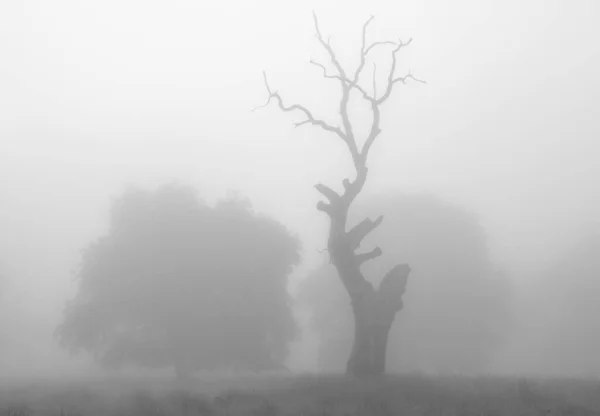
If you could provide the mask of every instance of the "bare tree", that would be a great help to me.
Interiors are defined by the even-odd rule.
[[[316,184],[316,188],[328,201],[320,201],[316,208],[330,217],[330,228],[328,244],[329,255],[350,298],[354,317],[354,343],[347,365],[346,373],[359,377],[376,376],[384,373],[388,334],[397,312],[402,309],[402,298],[411,268],[406,264],[397,265],[385,275],[377,290],[362,274],[360,265],[381,255],[382,251],[378,246],[368,252],[356,253],[363,239],[383,221],[382,215],[374,220],[367,218],[347,231],[347,220],[349,208],[364,186],[368,174],[367,161],[369,152],[375,140],[381,132],[380,125],[381,107],[389,98],[395,85],[411,79],[422,83],[410,73],[404,76],[395,76],[398,51],[410,44],[412,39],[407,42],[382,41],[366,44],[366,31],[374,16],[371,16],[362,26],[362,42],[359,64],[352,76],[342,67],[329,41],[324,39],[320,30],[317,15],[313,12],[317,39],[330,58],[334,71],[330,73],[326,66],[314,61],[310,63],[322,69],[324,77],[340,83],[342,94],[339,107],[342,125],[333,125],[315,117],[311,111],[302,105],[285,105],[279,93],[271,89],[264,72],[264,81],[269,96],[264,108],[274,99],[282,111],[304,113],[305,119],[297,123],[296,127],[308,124],[316,126],[339,137],[346,145],[351,155],[356,172],[355,180],[343,179],[344,192],[340,194],[324,184]],[[391,64],[387,77],[387,84],[384,90],[378,95],[375,78],[377,66],[374,65],[372,92],[361,86],[359,79],[365,67],[369,53],[379,47],[389,47],[391,51]],[[372,123],[364,144],[359,148],[348,112],[349,99],[352,93],[356,93],[370,104]]]

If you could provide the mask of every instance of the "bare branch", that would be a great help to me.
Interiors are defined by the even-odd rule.
[[[253,112],[259,109],[261,109],[267,107],[270,103],[270,102],[274,95],[269,86],[266,74],[266,71],[263,71],[263,77],[265,86],[269,95],[267,100],[265,104],[257,107],[252,110]]]
[[[320,211],[324,212],[330,216],[330,217],[333,216],[334,212],[331,206],[331,205],[328,204],[322,201],[319,201],[316,207],[318,211]]]
[[[314,118],[311,112],[304,106],[296,104],[289,106],[285,106],[281,97],[277,91],[273,92],[268,83],[266,72],[263,71],[263,74],[265,86],[269,95],[267,102],[262,106],[256,108],[256,109],[263,108],[269,105],[272,99],[276,99],[281,110],[285,112],[290,112],[296,110],[303,112],[307,119],[301,122],[295,123],[296,127],[306,124],[311,124],[320,127],[324,130],[334,133],[347,142],[347,138],[343,131],[338,127],[334,127],[322,120]]]
[[[294,127],[296,127],[296,128],[301,126],[305,124],[310,124],[312,120],[308,119],[301,122],[298,122],[294,123]]]
[[[355,256],[356,261],[358,262],[359,266],[363,263],[378,257],[382,255],[382,250],[379,248],[381,247],[377,247],[371,251],[366,253],[362,253]]]
[[[350,180],[347,178],[345,178],[342,182],[344,188],[347,193],[349,189],[351,185],[351,184]]]
[[[364,163],[367,159],[368,154],[377,136],[381,133],[380,124],[380,110],[379,106],[390,96],[395,83],[400,82],[405,83],[407,79],[411,78],[419,82],[425,83],[425,81],[417,80],[409,71],[409,74],[403,77],[394,77],[397,59],[397,54],[402,48],[408,46],[412,41],[412,37],[408,42],[404,43],[400,40],[392,52],[392,64],[388,74],[388,80],[387,87],[383,95],[379,98],[377,98],[375,87],[375,70],[373,77],[374,99],[370,101],[372,105],[373,119],[370,133],[360,153],[360,156]]]
[[[368,218],[366,218],[357,225],[350,230],[347,234],[348,242],[351,250],[353,251],[360,246],[363,239],[371,232],[380,225],[383,219],[383,216],[380,216],[374,221]]]
[[[382,104],[391,94],[394,82],[394,77],[397,60],[397,53],[404,47],[409,46],[412,41],[412,37],[408,42],[404,43],[400,39],[397,44],[396,48],[393,49],[392,54],[392,62],[391,67],[388,74],[388,84],[384,94],[381,98],[377,100],[377,104]]]
[[[326,67],[322,64],[311,59],[310,64],[314,65],[322,69],[324,78],[340,80],[343,83],[343,87],[346,88],[350,87],[355,89],[362,94],[365,99],[369,101],[373,101],[375,99],[369,95],[361,86],[346,78],[341,77],[343,76],[330,74],[327,71]]]
[[[357,172],[357,176],[355,180],[351,182],[349,180],[344,182],[348,184],[342,197],[346,205],[349,206],[351,203],[361,191],[366,181],[368,170],[365,164],[362,160],[360,154],[356,166]]]
[[[361,86],[357,84],[352,83],[351,82],[350,87],[355,89],[361,93],[364,99],[365,99],[368,101],[375,101],[375,98],[371,97]]]
[[[395,42],[389,41],[381,41],[373,43],[367,47],[366,44],[366,33],[369,23],[375,18],[371,15],[368,20],[363,24],[362,33],[361,59],[360,63],[356,70],[354,74],[353,80],[350,82],[353,84],[357,84],[360,76],[360,74],[364,67],[368,53],[377,46],[384,45],[395,45]]]
[[[406,84],[406,80],[409,79],[411,79],[417,82],[424,83],[422,84],[427,84],[427,82],[423,80],[418,79],[411,74],[409,70],[409,73],[403,77],[397,77],[392,80],[392,84],[394,83],[401,82],[404,84]]]
[[[339,75],[343,78],[347,78],[345,72],[342,67],[337,58],[330,44],[330,38],[325,42],[320,31],[318,19],[316,14],[313,9],[313,16],[315,27],[316,32],[316,36],[319,41],[328,53],[335,67],[338,71]]]
[[[380,109],[378,104],[376,100],[372,101],[372,105],[373,119],[370,133],[366,140],[360,153],[362,160],[366,162],[368,155],[370,149],[374,142],[376,138],[381,132],[381,130],[379,126],[380,122]]]
[[[333,190],[327,186],[322,184],[318,184],[314,187],[322,194],[332,203],[339,201],[342,197]]]
[[[316,66],[322,69],[323,73],[323,75],[325,78],[336,79],[341,81],[345,81],[341,76],[337,75],[328,74],[327,71],[326,67],[322,64],[313,60],[311,60],[310,63],[311,64]]]
[[[364,52],[365,55],[369,53],[373,48],[377,46],[390,45],[396,45],[396,43],[392,41],[380,41],[372,43],[369,47],[368,46]]]
[[[351,87],[347,83],[347,78],[346,74],[330,44],[330,40],[324,41],[321,31],[320,31],[318,19],[316,14],[313,10],[313,15],[317,38],[321,44],[328,53],[331,60],[338,73],[340,82],[342,89],[342,97],[340,101],[340,115],[342,119],[344,140],[346,143],[353,159],[355,166],[359,166],[359,153],[353,133],[352,125],[349,118],[347,109],[348,105],[349,95]]]
[[[349,79],[337,58],[329,39],[325,40],[321,31],[317,14],[313,11],[314,22],[317,40],[327,52],[337,73],[329,73],[326,66],[319,62],[313,60],[309,62],[321,69],[325,78],[338,80],[342,89],[342,95],[339,105],[339,111],[341,118],[341,126],[334,126],[320,119],[316,119],[308,108],[298,104],[286,106],[278,92],[271,89],[267,81],[266,73],[263,72],[265,86],[269,94],[267,102],[262,107],[267,106],[274,98],[277,102],[279,107],[283,112],[299,111],[304,114],[305,119],[295,123],[296,128],[310,123],[326,131],[334,133],[346,143],[353,160],[357,175],[356,179],[352,183],[348,180],[344,181],[345,192],[341,196],[329,188],[321,188],[320,190],[331,202],[333,195],[343,199],[343,205],[348,206],[358,194],[364,185],[366,178],[366,163],[368,154],[375,140],[381,132],[380,125],[380,105],[390,96],[394,84],[400,82],[405,83],[409,78],[424,83],[410,74],[403,77],[395,77],[397,54],[402,48],[407,46],[413,41],[402,42],[381,41],[367,44],[366,33],[369,25],[373,19],[373,15],[363,24],[362,33],[361,60],[353,79]],[[373,96],[369,95],[366,90],[357,83],[366,62],[368,53],[376,47],[383,45],[394,45],[392,52],[392,64],[387,77],[387,85],[382,96],[378,98],[377,71],[377,64],[373,63]],[[373,119],[370,131],[363,146],[359,151],[348,112],[349,98],[351,90],[355,89],[371,104]],[[328,212],[335,208],[330,205],[323,203],[319,209]]]
[[[377,98],[377,91],[376,80],[376,76],[377,66],[375,62],[373,64],[373,99],[376,100]]]
[[[356,84],[366,61],[367,49],[369,51],[372,47],[366,48],[366,34],[367,28],[370,23],[374,18],[374,16],[370,16],[368,20],[363,24],[362,33],[361,57],[361,60],[359,65],[355,72],[353,79],[353,83]]]

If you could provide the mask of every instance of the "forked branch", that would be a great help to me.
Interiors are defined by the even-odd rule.
[[[355,71],[353,79],[349,82],[354,85],[357,85],[362,71],[366,63],[367,57],[370,51],[374,49],[375,47],[383,45],[395,45],[395,42],[389,41],[383,41],[375,42],[367,46],[366,43],[366,35],[367,29],[369,25],[374,18],[374,16],[370,16],[368,20],[363,24],[362,33],[361,59],[359,65]]]
[[[330,203],[334,203],[338,202],[341,198],[339,194],[338,194],[328,186],[322,184],[318,184],[314,186],[316,187],[315,188],[328,199]]]
[[[316,32],[316,36],[318,40],[327,52],[334,66],[338,72],[339,76],[343,79],[347,79],[346,73],[341,65],[338,60],[335,53],[332,49],[329,38],[326,42],[322,36],[319,25],[318,18],[315,12],[313,10],[313,16],[315,27]]]
[[[269,85],[265,71],[263,71],[264,83],[268,93],[267,102],[259,108],[266,107],[274,99],[282,111],[287,112],[297,111],[303,113],[306,119],[295,123],[296,127],[309,124],[319,127],[324,130],[335,134],[344,141],[351,155],[356,171],[356,178],[353,182],[344,181],[345,192],[340,196],[329,188],[319,185],[317,189],[328,199],[329,203],[320,202],[317,209],[332,214],[338,210],[334,206],[337,199],[342,199],[344,206],[348,207],[362,189],[366,179],[366,165],[369,152],[374,142],[381,132],[380,125],[381,112],[379,107],[390,97],[394,85],[398,83],[405,83],[409,79],[424,83],[426,81],[419,80],[410,73],[402,77],[395,76],[395,72],[398,52],[411,43],[412,39],[406,42],[379,41],[368,44],[366,38],[368,26],[374,20],[372,15],[362,26],[362,41],[360,53],[360,62],[351,79],[340,63],[331,45],[330,40],[323,37],[316,14],[313,10],[313,16],[317,40],[326,51],[334,68],[334,72],[329,72],[326,65],[313,60],[309,62],[322,70],[324,78],[337,80],[340,84],[342,94],[339,104],[339,113],[341,120],[341,125],[335,126],[315,117],[309,109],[299,104],[285,105],[278,91],[273,91]],[[391,66],[387,75],[387,84],[379,97],[376,81],[377,64],[373,64],[372,96],[359,83],[359,79],[366,64],[369,53],[377,47],[387,45],[394,46],[391,53],[392,61]],[[370,129],[362,148],[359,150],[348,111],[350,94],[352,90],[356,90],[370,103],[373,116]]]
[[[423,80],[421,80],[413,76],[409,70],[409,73],[403,77],[397,77],[392,80],[392,84],[399,82],[406,84],[406,80],[409,79],[411,79],[415,81],[420,83],[427,84],[427,82]]]
[[[396,46],[392,51],[391,55],[392,59],[392,63],[390,69],[388,73],[387,82],[388,80],[387,87],[384,93],[380,98],[376,100],[377,105],[380,105],[388,99],[391,94],[393,87],[395,83],[400,81],[404,83],[409,76],[395,78],[395,72],[397,61],[397,54],[401,49],[410,45],[412,41],[412,38],[405,43],[400,39],[397,44],[396,42]],[[416,79],[410,74],[410,78]],[[417,80],[420,82],[425,82],[423,81]]]
[[[279,108],[284,112],[301,111],[306,116],[306,120],[295,123],[296,127],[306,124],[311,124],[320,127],[324,130],[334,133],[345,141],[347,140],[346,136],[342,130],[338,127],[333,126],[322,120],[317,119],[313,116],[312,112],[302,105],[296,104],[289,106],[285,105],[278,91],[272,91],[268,83],[266,72],[263,71],[263,75],[265,86],[269,95],[267,101],[264,105],[257,107],[252,111],[268,106],[273,99],[277,100]]]
[[[381,215],[374,221],[368,218],[366,218],[353,228],[347,233],[348,243],[352,251],[359,247],[363,239],[376,228],[382,223],[383,217]]]

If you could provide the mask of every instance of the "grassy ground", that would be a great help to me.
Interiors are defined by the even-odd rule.
[[[0,394],[0,416],[52,415],[73,416],[79,415],[120,416],[154,415],[184,415],[323,416],[339,416],[455,415],[459,416],[502,415],[600,415],[600,382],[577,380],[540,380],[521,385],[516,379],[448,377],[388,376],[384,381],[360,382],[336,376],[321,377],[303,376],[272,377],[238,377],[234,379],[199,379],[182,384],[166,379],[112,379],[63,382],[39,382],[5,387]]]

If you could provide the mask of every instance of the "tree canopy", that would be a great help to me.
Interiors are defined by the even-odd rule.
[[[420,370],[470,372],[481,371],[497,347],[501,346],[507,335],[510,321],[510,287],[507,279],[494,265],[488,253],[485,234],[474,214],[430,196],[397,194],[372,198],[357,207],[355,216],[362,217],[382,212],[385,225],[376,229],[368,238],[378,242],[386,254],[378,261],[364,266],[365,276],[381,276],[380,270],[385,270],[396,258],[411,264],[412,277],[403,299],[405,312],[390,334],[387,362],[392,370]],[[352,322],[349,318],[350,303],[333,267],[326,263],[305,278],[297,301],[314,312],[312,325],[321,342],[319,354],[320,366],[323,371],[338,371],[343,369],[343,358],[352,338]],[[374,243],[365,238],[366,245]]]
[[[287,289],[287,276],[300,260],[298,240],[276,221],[253,212],[249,203],[239,198],[227,198],[210,207],[198,198],[192,189],[179,185],[168,185],[153,191],[130,189],[113,202],[108,233],[87,247],[77,274],[78,294],[67,305],[63,321],[56,331],[60,342],[74,353],[83,350],[91,353],[102,366],[110,368],[131,365],[154,368],[172,366],[181,371],[229,368],[260,370],[281,366],[287,355],[287,346],[297,332]]]
[[[592,226],[575,240],[571,247],[552,262],[544,272],[539,285],[533,289],[526,300],[530,333],[534,335],[533,344],[529,347],[537,353],[530,360],[537,369],[549,373],[578,376],[597,375],[600,371],[600,360],[597,353],[600,347],[600,321],[598,317],[598,293],[600,293],[600,228]]]

